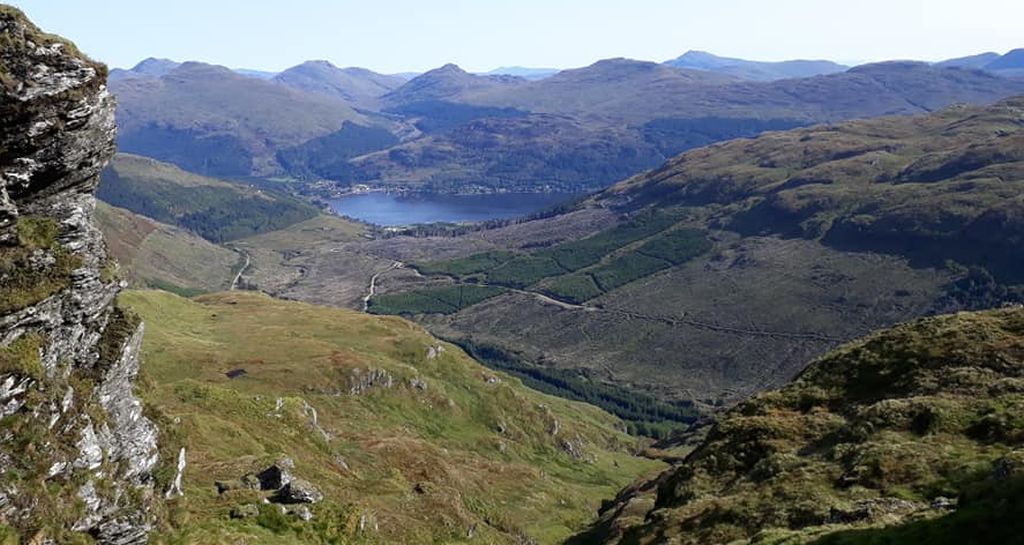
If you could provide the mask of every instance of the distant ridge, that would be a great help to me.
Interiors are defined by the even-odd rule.
[[[997,53],[990,52],[964,57],[951,59],[937,63],[936,66],[981,69],[1001,76],[1012,77],[1024,77],[1024,48],[1018,48],[1001,55]]]
[[[529,80],[540,80],[556,74],[562,70],[554,68],[536,68],[517,66],[498,67],[484,74],[485,75],[504,75],[520,77]]]
[[[1001,55],[994,52],[987,52],[979,54],[950,59],[936,63],[937,67],[949,67],[968,68],[983,69],[987,65],[999,59]]]
[[[709,71],[733,76],[743,79],[757,81],[771,81],[781,79],[809,77],[844,72],[849,67],[827,60],[793,60],[777,62],[764,62],[718,56],[704,51],[691,50],[679,57],[665,62],[664,64],[680,68]]]
[[[110,71],[110,75],[111,79],[117,79],[129,77],[153,77],[158,78],[166,75],[183,64],[183,63],[168,59],[150,57],[141,61],[131,68],[127,69],[121,68],[115,68]],[[278,73],[268,71],[240,68],[238,69],[231,69],[237,74],[258,79],[271,79]]]

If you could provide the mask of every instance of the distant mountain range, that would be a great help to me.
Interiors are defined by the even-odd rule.
[[[112,70],[109,86],[119,98],[120,146],[124,151],[153,157],[202,174],[237,177],[283,175],[306,180],[331,179],[343,187],[354,182],[403,189],[454,192],[523,191],[585,191],[599,189],[693,147],[770,130],[863,117],[927,112],[957,102],[986,103],[1024,92],[1024,80],[1001,77],[1019,69],[1021,52],[998,56],[986,55],[942,63],[892,62],[848,68],[825,61],[753,62],[693,51],[665,64],[625,59],[606,59],[587,67],[560,71],[523,68],[499,69],[490,74],[472,74],[451,63],[409,79],[358,68],[339,68],[326,61],[309,61],[274,75],[233,70],[203,63],[148,59],[129,70]]]
[[[179,67],[182,63],[167,59],[151,57],[143,60],[130,69],[115,68],[110,71],[109,78],[116,79],[143,76],[147,76],[160,77]],[[239,74],[260,79],[268,79],[273,78],[276,74],[275,72],[247,69],[233,69],[233,71]]]
[[[119,144],[121,150],[161,159],[198,173],[221,175],[242,175],[279,171],[274,155],[278,149],[299,144],[336,130],[347,121],[367,122],[367,116],[356,111],[356,105],[334,97],[302,91],[271,81],[244,76],[223,67],[188,61],[158,76],[135,73],[128,77],[121,75],[110,78],[110,88],[118,98],[117,121],[120,129]]]
[[[665,65],[686,69],[708,71],[733,76],[740,79],[755,81],[770,81],[779,79],[812,77],[818,75],[834,74],[848,70],[849,66],[829,60],[808,60],[758,61],[720,56],[705,51],[691,50],[678,57],[664,62]],[[937,62],[934,66],[982,69],[998,72],[1024,69],[1024,48],[1012,50],[1004,55],[993,52],[989,52]],[[110,71],[115,78],[131,75],[162,76],[181,63],[161,58],[146,58],[130,69],[116,68]],[[529,67],[521,66],[504,66],[478,74],[486,76],[513,76],[533,81],[548,78],[566,69],[560,68]],[[233,70],[240,74],[261,79],[270,79],[280,74],[317,64],[333,65],[328,61],[308,61],[282,72],[239,68]],[[405,72],[382,76],[407,81],[424,74],[420,72]],[[339,70],[348,71],[371,71],[364,68],[352,67]]]

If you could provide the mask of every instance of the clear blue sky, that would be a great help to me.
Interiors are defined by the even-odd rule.
[[[905,58],[934,60],[992,50],[1001,52],[1024,45],[1024,0],[409,0],[83,0],[13,0],[44,29],[67,36],[89,54],[116,67],[127,67],[148,56],[211,62],[234,67],[279,70],[309,59],[327,59],[341,66],[362,66],[383,72],[423,71],[451,61],[473,72],[509,65],[564,67],[584,66],[602,58],[623,57],[662,61],[692,49],[761,60],[796,58],[828,58],[845,62]]]

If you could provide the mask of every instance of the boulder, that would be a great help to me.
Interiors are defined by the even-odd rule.
[[[284,458],[279,460],[256,475],[261,490],[278,490],[288,485],[292,481],[291,471],[294,467],[294,462],[289,458]]]
[[[287,504],[316,503],[323,500],[323,493],[311,483],[302,479],[293,479],[277,492],[272,499],[279,503]]]

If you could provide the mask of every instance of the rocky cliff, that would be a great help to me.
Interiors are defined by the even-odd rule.
[[[106,68],[82,55],[71,43],[42,32],[15,9],[0,5],[0,523],[0,536],[14,534],[29,543],[145,543],[151,525],[147,511],[154,494],[152,471],[157,461],[157,429],[143,414],[141,403],[132,395],[143,325],[138,319],[114,308],[113,301],[120,288],[115,266],[107,257],[103,239],[92,218],[98,174],[114,153],[114,101],[106,89]]]

